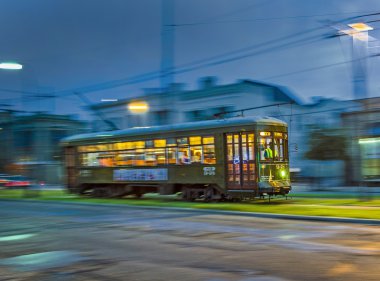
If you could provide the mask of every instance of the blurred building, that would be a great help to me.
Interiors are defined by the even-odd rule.
[[[290,162],[291,171],[296,172],[305,178],[313,179],[323,177],[324,180],[334,184],[342,184],[346,181],[345,177],[346,169],[346,160],[338,158],[321,160],[305,157],[312,148],[310,146],[312,133],[318,130],[331,132],[336,135],[344,134],[341,113],[359,110],[363,107],[362,103],[355,101],[344,101],[315,97],[311,104],[303,104],[298,97],[287,88],[279,85],[250,80],[240,80],[235,83],[222,85],[217,83],[216,77],[206,77],[199,80],[199,85],[197,89],[187,91],[184,84],[173,84],[163,93],[158,89],[147,89],[144,94],[136,98],[96,104],[92,107],[95,117],[92,127],[94,131],[102,131],[112,129],[110,125],[98,116],[104,116],[107,120],[111,121],[120,129],[131,127],[148,126],[222,118],[242,115],[247,116],[251,115],[272,116],[287,122],[289,127],[289,140]],[[149,105],[149,109],[143,114],[136,114],[128,110],[128,105],[136,100],[144,101]]]
[[[99,112],[106,117],[107,120],[112,121],[119,129],[140,126],[149,126],[192,121],[213,119],[241,115],[268,115],[280,117],[285,117],[290,114],[292,106],[300,104],[300,102],[296,96],[286,88],[278,85],[248,80],[241,80],[231,84],[223,85],[217,84],[216,77],[206,77],[199,80],[199,89],[191,90],[186,90],[184,84],[177,83],[173,84],[163,93],[158,89],[146,89],[144,94],[136,98],[130,99],[120,100],[116,102],[105,102],[94,105],[91,108],[94,113],[95,120],[93,124],[93,130],[98,131],[109,130],[110,126],[99,118]],[[148,111],[144,114],[136,114],[128,110],[128,105],[136,100],[144,100],[149,106]]]
[[[70,135],[84,132],[86,125],[70,116],[62,115],[55,115],[40,113],[25,116],[20,116],[10,112],[0,113],[0,142],[2,145],[2,153],[0,153],[0,165],[1,173],[20,174],[30,177],[37,180],[53,184],[58,184],[62,182],[61,153],[59,142],[62,138]]]
[[[371,185],[380,186],[380,97],[357,100],[363,105],[362,109],[344,113],[341,115],[344,123],[344,127],[347,128],[347,132],[349,143],[349,149],[351,156],[348,165],[347,177],[348,181],[354,184],[361,183]]]

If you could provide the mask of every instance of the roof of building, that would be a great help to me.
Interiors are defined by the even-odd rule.
[[[123,106],[127,103],[134,100],[144,99],[158,97],[161,95],[165,95],[166,99],[169,96],[173,96],[179,93],[182,100],[191,99],[195,99],[205,97],[205,91],[208,97],[212,96],[216,96],[227,93],[238,93],[243,91],[252,86],[258,86],[270,88],[273,88],[278,96],[277,98],[282,101],[287,101],[290,103],[302,104],[302,101],[290,90],[286,87],[280,85],[254,80],[243,79],[231,84],[219,85],[215,83],[215,80],[210,80],[210,82],[202,87],[194,90],[183,90],[183,87],[177,87],[173,90],[169,90],[165,93],[159,92],[147,93],[136,97],[124,99],[116,101],[104,103],[105,102],[94,104],[89,107],[94,110],[108,108],[118,106]],[[203,78],[204,81],[208,79]]]
[[[210,120],[205,121],[191,122],[167,125],[147,127],[137,127],[114,131],[99,132],[93,133],[75,135],[63,139],[62,142],[66,143],[84,141],[92,139],[96,139],[100,141],[104,139],[115,137],[115,138],[123,136],[135,136],[169,132],[177,132],[195,130],[218,128],[228,126],[241,126],[254,124],[271,125],[277,125],[288,126],[284,121],[270,117],[260,117],[250,116],[248,117],[238,117],[226,119]]]

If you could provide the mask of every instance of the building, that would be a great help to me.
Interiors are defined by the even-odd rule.
[[[106,117],[107,120],[113,122],[119,129],[124,128],[140,126],[149,126],[167,124],[175,122],[183,122],[221,118],[227,116],[243,114],[246,115],[273,115],[285,117],[285,115],[289,115],[292,106],[300,104],[299,99],[286,88],[278,85],[270,84],[257,81],[245,80],[241,80],[233,84],[221,85],[217,85],[215,77],[206,77],[200,80],[198,89],[192,90],[186,90],[183,84],[173,84],[163,93],[156,89],[147,89],[144,94],[136,98],[98,104],[91,106],[95,119],[93,126],[94,131],[110,130],[110,126],[99,117],[100,114]],[[136,100],[141,100],[146,101],[149,105],[149,110],[144,114],[134,114],[128,110],[128,104]]]
[[[86,124],[77,120],[70,116],[40,113],[24,116],[16,115],[11,112],[7,112],[0,116],[0,142],[3,148],[0,157],[0,168],[2,173],[17,174],[21,174],[46,183],[57,184],[62,183],[62,170],[61,166],[62,154],[59,145],[59,141],[64,137],[83,132],[86,128]]]
[[[342,118],[345,128],[347,128],[347,138],[349,141],[349,149],[351,157],[349,158],[347,168],[348,166],[347,177],[348,182],[354,184],[363,183],[367,185],[373,185],[380,186],[380,97],[357,100],[363,105],[361,109],[350,112],[346,112],[342,114]]]

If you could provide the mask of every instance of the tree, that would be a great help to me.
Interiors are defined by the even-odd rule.
[[[348,156],[347,155],[347,145],[345,136],[338,130],[334,130],[330,129],[326,130],[319,129],[312,132],[310,136],[310,144],[309,151],[306,152],[305,157],[312,160],[320,160],[324,161],[329,160],[346,160]]]

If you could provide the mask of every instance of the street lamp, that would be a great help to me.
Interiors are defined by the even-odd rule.
[[[143,114],[147,112],[149,110],[149,106],[147,102],[143,101],[133,101],[128,104],[128,110],[133,114]]]
[[[3,62],[1,63],[0,64],[0,69],[9,70],[19,70],[23,68],[23,66],[21,64],[13,62]]]

